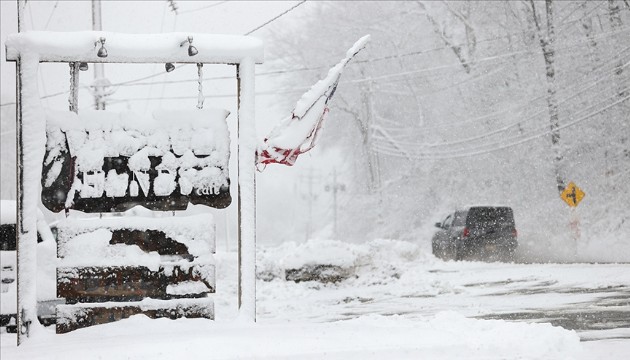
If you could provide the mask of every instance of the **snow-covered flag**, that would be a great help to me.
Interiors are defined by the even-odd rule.
[[[297,102],[292,114],[279,123],[264,140],[257,152],[257,170],[262,171],[268,163],[278,163],[292,166],[299,155],[312,149],[315,145],[325,117],[328,112],[328,103],[335,92],[342,72],[347,64],[359,51],[363,49],[370,39],[370,35],[366,35],[357,41],[346,53],[346,57],[328,71],[327,76],[320,80],[305,93]]]

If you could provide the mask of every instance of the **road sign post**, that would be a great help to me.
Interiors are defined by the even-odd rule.
[[[581,236],[579,216],[577,212],[577,207],[584,197],[585,193],[574,183],[570,182],[565,189],[561,192],[560,196],[571,208],[571,212],[570,227],[575,243],[575,254],[577,257],[577,247]]]

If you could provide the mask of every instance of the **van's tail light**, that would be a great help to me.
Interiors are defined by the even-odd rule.
[[[468,237],[470,233],[469,229],[466,226],[463,230],[463,237]]]
[[[514,237],[516,238],[518,234],[517,230],[514,228],[512,231],[512,233],[513,237]]]

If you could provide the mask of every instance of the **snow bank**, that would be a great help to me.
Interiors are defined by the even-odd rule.
[[[16,201],[12,200],[0,200],[0,224],[15,224],[17,216],[16,215]]]
[[[545,324],[510,323],[497,320],[472,320],[451,312],[440,313],[426,321],[414,321],[395,316],[365,316],[354,320],[320,324],[311,324],[299,322],[282,324],[255,324],[216,322],[192,319],[169,320],[165,319],[152,320],[140,315],[118,322],[80,330],[68,334],[55,336],[47,332],[39,334],[37,341],[31,341],[18,349],[3,338],[3,353],[12,359],[59,359],[70,358],[93,359],[105,356],[109,359],[166,359],[181,358],[184,352],[187,359],[243,359],[382,359],[386,358],[405,359],[501,359],[510,358],[531,359],[570,358],[580,352],[579,338],[575,333]]]
[[[330,265],[352,270],[353,274],[361,278],[362,274],[369,277],[380,276],[389,277],[398,270],[394,265],[405,267],[421,264],[426,264],[435,261],[432,256],[423,252],[417,244],[405,241],[381,239],[374,240],[361,244],[353,244],[335,240],[312,239],[304,243],[287,242],[277,247],[258,249],[258,275],[267,279],[278,277],[283,279],[285,271],[289,269],[296,269],[316,265]],[[385,274],[383,269],[389,269]]]
[[[366,255],[367,251],[366,247],[334,240],[312,239],[305,243],[299,244],[292,242],[284,243],[277,247],[260,249],[259,254],[259,262],[261,261],[274,264],[284,269],[291,268],[298,268],[307,265],[312,265],[321,264],[348,267],[354,266],[359,256]]]

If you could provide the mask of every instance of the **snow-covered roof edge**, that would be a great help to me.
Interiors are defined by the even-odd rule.
[[[70,32],[30,31],[21,33],[9,35],[5,43],[6,49],[6,61],[16,61],[20,54],[27,52],[39,54],[40,62],[65,62],[152,63],[168,62],[185,63],[216,63],[239,64],[244,58],[252,58],[255,62],[261,64],[264,60],[264,45],[262,40],[249,36],[190,33],[130,34],[96,31]],[[103,58],[96,56],[101,46],[100,38],[105,38],[104,46],[107,51],[108,56]],[[198,53],[190,57],[188,37],[192,37],[192,45],[197,49]]]

